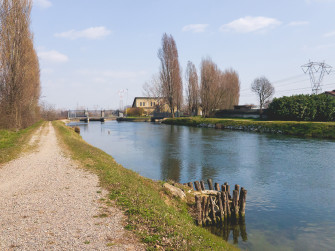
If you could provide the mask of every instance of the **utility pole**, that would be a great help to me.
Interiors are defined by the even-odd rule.
[[[331,72],[332,68],[331,66],[323,62],[311,62],[310,60],[310,62],[306,64],[301,66],[305,74],[309,73],[312,89],[312,93],[315,94],[319,94],[322,90],[321,86],[323,78],[325,73],[329,74]]]

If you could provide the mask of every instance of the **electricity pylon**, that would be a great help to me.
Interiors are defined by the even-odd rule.
[[[331,72],[332,68],[331,66],[326,64],[323,62],[310,62],[306,64],[301,66],[305,74],[309,74],[312,87],[312,93],[315,94],[319,94],[322,90],[321,86],[323,78],[325,73],[329,74]]]

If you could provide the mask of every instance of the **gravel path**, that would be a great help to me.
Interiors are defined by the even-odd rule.
[[[37,133],[39,140],[39,146],[37,150],[0,167],[0,250],[143,250],[144,248],[130,233],[125,231],[123,226],[124,216],[121,211],[116,208],[108,207],[104,201],[107,193],[99,187],[98,177],[77,167],[75,163],[62,153],[57,141],[54,129],[50,123]]]

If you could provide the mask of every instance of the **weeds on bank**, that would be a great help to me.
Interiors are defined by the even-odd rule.
[[[40,121],[25,129],[15,132],[17,131],[7,130],[0,130],[0,164],[4,163],[16,158],[22,151],[29,140],[31,135],[45,122],[41,121]]]
[[[102,186],[108,189],[109,193],[109,198],[124,210],[127,217],[127,224],[125,228],[136,233],[144,243],[146,243],[149,250],[157,249],[174,250],[235,250],[236,248],[226,242],[221,238],[212,234],[201,227],[197,227],[188,212],[188,206],[185,202],[171,196],[162,186],[163,182],[155,181],[145,178],[130,170],[126,169],[116,162],[111,156],[100,150],[88,144],[78,135],[71,129],[66,127],[61,121],[53,122],[56,129],[57,133],[68,148],[72,157],[89,170],[94,171],[99,177]]]
[[[286,121],[270,121],[255,119],[245,119],[211,118],[191,117],[189,118],[184,118],[166,119],[163,123],[169,124],[191,126],[197,126],[201,124],[221,124],[225,126],[258,126],[279,131],[286,135],[293,135],[301,137],[309,137],[318,138],[335,139],[335,122],[320,122]]]

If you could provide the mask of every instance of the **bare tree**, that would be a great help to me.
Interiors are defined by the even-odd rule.
[[[240,83],[238,75],[234,70],[230,69],[223,72],[217,66],[210,58],[202,59],[201,66],[201,83],[200,90],[201,104],[203,111],[203,116],[207,117],[212,115],[215,110],[222,109],[229,109],[233,108],[233,106],[238,104],[239,100]]]
[[[178,53],[175,41],[172,36],[165,33],[162,38],[162,48],[158,52],[158,56],[161,62],[160,73],[160,77],[162,94],[171,111],[172,117],[174,117],[175,110],[177,107],[177,112],[181,108],[182,102],[182,83],[180,67],[178,57]]]
[[[258,95],[259,101],[260,114],[262,118],[262,115],[264,106],[269,99],[273,96],[275,89],[266,77],[259,77],[261,78],[256,78],[251,85],[251,90]]]
[[[224,96],[222,100],[222,102],[220,106],[220,109],[233,109],[235,105],[237,105],[239,102],[240,86],[240,82],[238,73],[232,69],[226,69],[222,74],[222,78],[223,84],[222,88],[224,88]]]
[[[39,109],[38,102],[40,94],[40,79],[39,64],[36,52],[33,46],[33,36],[30,30],[30,16],[32,5],[31,0],[1,0],[0,3],[0,112],[1,118],[0,123],[2,127],[19,128],[28,126],[34,122],[38,117]]]
[[[150,80],[150,81],[144,83],[143,88],[143,95],[147,97],[155,98],[157,101],[156,106],[156,110],[161,111],[162,108],[164,104],[164,99],[162,91],[162,86],[159,74],[154,74]]]
[[[200,101],[199,98],[199,83],[197,71],[195,65],[191,62],[189,61],[187,65],[185,76],[186,81],[187,85],[186,93],[187,99],[187,103],[188,107],[187,108],[189,113],[194,115],[195,114],[196,115],[198,111]]]

